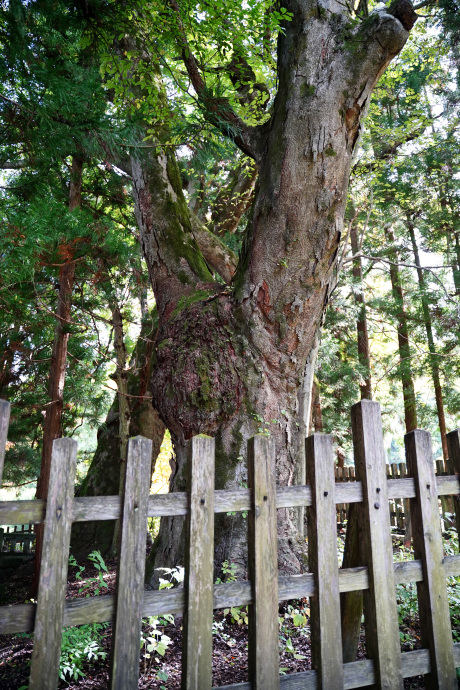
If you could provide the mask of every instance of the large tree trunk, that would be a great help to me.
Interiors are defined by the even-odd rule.
[[[440,431],[444,461],[448,459],[448,452],[446,434],[446,427],[439,364],[434,340],[432,322],[429,306],[426,293],[426,285],[425,280],[421,266],[418,248],[415,235],[415,231],[413,223],[409,216],[407,225],[411,240],[417,272],[421,299],[428,344],[430,355],[430,364],[435,392],[436,406]]]
[[[296,450],[305,440],[299,437],[299,394],[330,289],[343,222],[351,160],[370,95],[381,73],[407,40],[409,25],[399,3],[388,11],[375,13],[356,28],[351,27],[342,3],[334,1],[314,5],[304,0],[287,0],[285,7],[294,14],[279,41],[278,90],[270,120],[262,127],[247,127],[225,107],[220,114],[233,124],[234,141],[257,162],[259,174],[252,213],[239,266],[232,287],[217,285],[193,237],[190,216],[182,192],[177,166],[170,149],[163,153],[153,151],[149,160],[139,157],[132,160],[134,198],[142,244],[159,310],[159,330],[152,384],[153,404],[172,434],[177,465],[171,489],[184,489],[187,441],[197,432],[216,436],[216,488],[236,486],[246,479],[246,440],[260,429],[270,431],[275,443],[278,484],[292,484],[297,466]],[[245,526],[241,518],[220,517],[215,549],[217,560],[231,559],[245,565]],[[297,540],[290,511],[279,511],[279,566],[288,573],[304,569],[304,543]],[[182,520],[164,520],[149,568],[183,562]],[[213,113],[211,99],[190,51],[183,40],[183,58],[196,91]],[[169,3],[179,12],[178,3]]]
[[[75,272],[75,262],[67,255],[71,253],[67,247],[62,247],[62,256],[64,260],[59,272],[59,284],[58,303],[56,313],[57,319],[55,328],[48,387],[48,393],[50,400],[46,408],[43,433],[42,455],[40,473],[37,483],[36,498],[47,500],[53,441],[62,436],[61,425],[63,406],[63,398],[68,346],[71,305]],[[83,160],[75,155],[72,160],[69,196],[69,210],[73,211],[81,206]],[[44,524],[35,525],[36,539],[34,573],[30,591],[30,597],[36,597],[38,590],[44,529]]]

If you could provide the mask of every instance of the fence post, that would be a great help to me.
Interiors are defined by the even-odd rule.
[[[446,438],[447,438],[448,453],[449,461],[456,475],[460,475],[460,430],[457,429],[447,434]],[[460,540],[460,498],[458,494],[453,497],[453,503],[455,515],[455,523]]]
[[[414,557],[422,561],[424,579],[417,586],[422,644],[430,649],[431,665],[431,673],[425,676],[427,688],[445,690],[457,688],[456,671],[454,665],[450,615],[447,594],[446,577],[443,565],[443,550],[439,508],[430,435],[427,431],[415,430],[405,436],[406,456],[409,472],[414,478],[416,490],[416,498],[411,500],[411,507],[414,553]]]
[[[4,462],[6,446],[10,415],[10,403],[4,400],[0,399],[0,488],[2,484]]]
[[[74,439],[60,438],[53,442],[42,557],[41,563],[34,634],[34,643],[31,664],[29,690],[53,690],[57,687],[59,667],[62,630],[68,567],[71,525],[72,525],[74,488],[77,452],[77,443]]]
[[[377,402],[363,400],[352,407],[352,420],[355,461],[357,479],[361,480],[363,488],[363,502],[361,506],[361,514],[362,538],[361,543],[363,562],[368,565],[369,589],[364,592],[364,603],[366,638],[366,645],[369,657],[374,660],[376,684],[379,688],[403,689],[399,633],[396,604],[391,534],[389,519],[385,454],[381,421],[380,406]]]
[[[312,488],[312,505],[308,509],[309,570],[314,573],[316,594],[310,599],[311,621],[312,664],[317,670],[317,690],[341,690],[343,686],[343,677],[341,623],[337,544],[336,509],[334,497],[334,456],[332,436],[316,433],[306,439],[306,466],[308,481]]]
[[[251,493],[251,509],[248,515],[248,574],[252,584],[253,602],[249,607],[248,644],[248,655],[249,677],[253,690],[277,690],[279,686],[279,643],[278,620],[278,575],[275,458],[274,445],[272,439],[263,435],[257,435],[248,440],[248,482]]]
[[[184,616],[182,666],[182,690],[210,690],[212,686],[212,639],[213,593],[214,533],[215,446],[215,440],[205,435],[199,435],[192,438],[188,463],[189,512],[187,518],[185,561],[185,592],[186,602]]]
[[[150,487],[152,440],[139,436],[129,440],[128,445],[120,535],[120,543],[118,565],[115,621],[113,631],[112,663],[111,672],[111,690],[134,690],[138,688],[140,644],[146,551],[146,540],[148,499]]]

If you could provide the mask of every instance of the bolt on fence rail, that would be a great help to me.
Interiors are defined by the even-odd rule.
[[[373,685],[378,688],[402,688],[402,679],[424,673],[428,687],[452,690],[457,687],[456,667],[460,667],[460,644],[452,644],[445,577],[460,574],[460,555],[443,557],[438,497],[460,494],[459,474],[435,477],[429,433],[417,430],[405,438],[410,477],[386,479],[379,405],[365,400],[352,407],[356,482],[334,483],[334,460],[330,436],[315,434],[306,440],[308,486],[276,487],[275,456],[271,439],[260,435],[250,439],[248,450],[249,490],[214,491],[214,440],[205,436],[195,437],[190,444],[189,493],[149,496],[150,441],[139,437],[129,441],[124,497],[73,498],[76,442],[62,438],[54,443],[49,500],[0,502],[0,525],[45,522],[46,536],[37,604],[0,607],[0,633],[35,631],[29,688],[53,688],[57,687],[61,627],[92,622],[113,621],[113,659],[110,688],[129,690],[138,687],[140,618],[165,613],[184,612],[183,688],[203,690],[211,689],[212,609],[249,604],[249,682],[224,687],[229,690],[358,688]],[[71,522],[121,518],[121,548],[117,577],[117,596],[105,595],[87,599],[64,600]],[[184,589],[144,591],[144,550],[148,516],[187,515],[187,551]],[[249,581],[212,585],[213,524],[215,512],[248,511],[248,547]],[[313,669],[279,677],[277,602],[310,596]],[[310,572],[295,576],[278,576],[276,556],[276,508],[308,506]],[[359,590],[364,592],[367,659],[342,665],[341,652],[339,594]],[[395,584],[417,581],[423,649],[401,654],[396,613]],[[336,545],[336,504],[356,503],[360,514],[362,567],[338,569]],[[393,563],[388,502],[395,499],[410,500],[414,524],[415,561]],[[0,462],[3,458],[10,406],[0,402]],[[457,474],[460,469],[460,431],[449,434],[449,452]]]

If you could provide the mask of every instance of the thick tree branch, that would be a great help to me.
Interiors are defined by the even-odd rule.
[[[217,96],[208,88],[199,68],[197,61],[190,48],[181,17],[180,8],[178,0],[169,0],[169,4],[176,15],[178,30],[178,41],[181,51],[181,56],[194,89],[203,108],[206,119],[215,126],[226,136],[232,139],[235,143],[245,154],[258,161],[260,157],[260,149],[262,141],[262,127],[250,127],[234,112],[227,98]]]

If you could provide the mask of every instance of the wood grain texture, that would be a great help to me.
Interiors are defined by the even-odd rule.
[[[34,632],[34,644],[31,662],[29,686],[30,690],[51,690],[57,687],[66,589],[70,540],[72,508],[76,467],[77,449],[77,441],[70,439],[60,438],[53,442],[47,505],[47,518],[44,529],[44,537]]]
[[[138,686],[139,666],[139,650],[144,591],[144,583],[146,548],[147,514],[150,483],[152,441],[141,436],[129,439],[126,467],[120,535],[120,542],[117,575],[116,604],[115,622],[113,632],[110,687],[114,690],[136,690]]]
[[[424,579],[417,585],[421,633],[423,646],[429,648],[431,657],[431,671],[425,678],[427,689],[438,688],[445,690],[457,688],[456,674],[453,659],[453,652],[451,628],[445,572],[443,565],[443,549],[439,510],[430,434],[419,429],[405,435],[406,458],[408,470],[415,480],[417,499],[411,499],[411,507],[414,556],[422,561]]]
[[[10,415],[10,403],[4,400],[0,399],[0,488],[2,484],[4,462],[7,439],[8,430]]]
[[[185,606],[183,631],[182,686],[183,690],[210,690],[212,683],[212,641],[213,595],[214,527],[215,446],[214,438],[203,435],[192,437],[188,462],[188,483],[190,504],[187,521],[185,576]]]
[[[317,685],[320,690],[343,690],[343,674],[340,601],[337,543],[336,508],[334,498],[334,460],[333,441],[330,435],[316,433],[306,439],[305,450],[307,479],[312,487],[313,499],[307,513],[309,560],[309,570],[314,574],[315,594],[310,600],[311,625],[312,665],[317,671]]]
[[[253,602],[249,607],[248,652],[249,679],[254,690],[277,690],[279,686],[278,594],[277,522],[276,501],[275,449],[272,439],[263,435],[257,435],[248,441],[248,483],[251,493],[251,510],[248,515],[248,575],[252,586]]]
[[[352,407],[352,417],[353,439],[356,473],[363,486],[363,502],[360,506],[362,536],[361,541],[362,562],[368,564],[369,589],[364,592],[364,605],[367,653],[374,661],[374,669],[376,677],[376,687],[392,690],[403,687],[399,633],[396,603],[391,533],[389,520],[385,454],[379,404],[373,401],[363,400]]]

